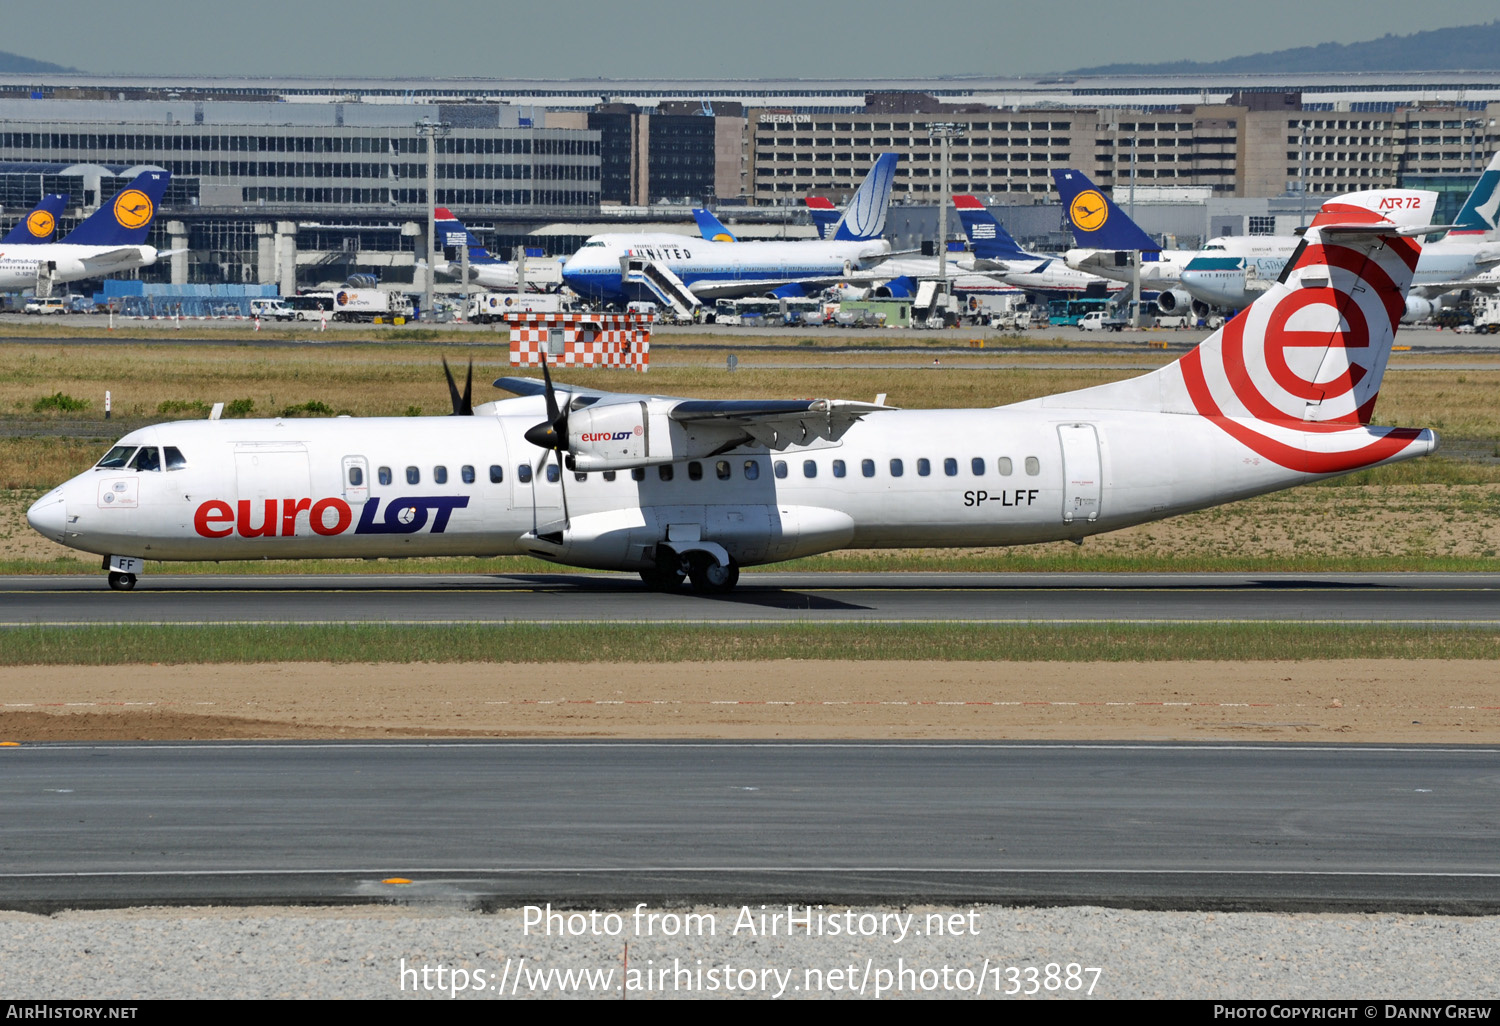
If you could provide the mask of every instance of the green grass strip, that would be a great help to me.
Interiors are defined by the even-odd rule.
[[[375,662],[657,662],[797,659],[967,661],[1037,661],[1318,660],[1339,658],[1500,659],[1500,632],[1480,629],[1231,623],[1191,625],[775,625],[727,626],[637,625],[285,625],[21,627],[0,631],[0,663],[8,665],[61,665],[178,664],[307,661],[338,663]]]

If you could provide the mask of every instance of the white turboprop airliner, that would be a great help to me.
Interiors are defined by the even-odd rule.
[[[50,491],[28,510],[28,520],[43,536],[103,557],[113,588],[132,588],[144,561],[527,554],[573,566],[638,572],[653,587],[674,587],[686,576],[703,592],[733,588],[740,568],[848,547],[998,546],[1083,537],[1432,452],[1434,432],[1369,423],[1424,230],[1358,207],[1329,204],[1316,218],[1295,266],[1254,305],[1180,360],[1140,377],[997,408],[909,411],[845,400],[721,401],[610,393],[513,377],[496,383],[523,396],[474,407],[451,385],[456,417],[181,421],[129,433],[93,468]]]
[[[0,291],[33,288],[39,298],[49,296],[55,284],[115,274],[154,264],[161,254],[152,246],[145,244],[154,215],[172,175],[166,171],[148,171],[141,174],[61,241],[0,248]]]

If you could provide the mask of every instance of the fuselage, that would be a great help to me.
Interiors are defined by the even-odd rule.
[[[94,246],[60,243],[8,247],[0,251],[0,290],[11,290],[35,286],[41,269],[50,265],[53,282],[66,282],[122,272],[154,264],[158,253],[153,246]]]
[[[1128,259],[1129,251],[1122,251],[1074,248],[1064,254],[1065,264],[1074,269],[1127,284],[1132,282],[1132,269]],[[1162,250],[1143,252],[1140,268],[1140,280],[1144,288],[1152,290],[1168,289],[1176,285],[1184,268],[1197,255],[1195,251]]]
[[[226,560],[271,558],[535,555],[570,565],[633,571],[652,566],[657,545],[685,531],[716,541],[742,566],[850,547],[1011,545],[1081,537],[1300,483],[1315,476],[1245,456],[1238,441],[1194,417],[1157,413],[1044,409],[1033,403],[990,409],[876,412],[855,423],[841,438],[772,450],[752,444],[703,459],[615,472],[559,473],[555,458],[538,474],[542,451],[522,438],[545,414],[539,396],[481,405],[473,417],[182,421],[140,429],[123,438],[102,463],[47,493],[27,513],[33,527],[48,537],[82,551],[163,560]]]
[[[1212,305],[1232,309],[1242,309],[1251,303],[1277,280],[1301,241],[1299,237],[1229,237],[1210,240],[1181,273],[1180,286],[1194,297]],[[1462,282],[1475,277],[1500,260],[1500,244],[1468,236],[1451,236],[1422,247],[1411,287],[1414,293],[1444,283]]]
[[[626,256],[642,257],[670,271],[691,289],[700,282],[725,288],[743,281],[751,292],[760,284],[826,280],[877,266],[890,254],[890,245],[883,240],[840,242],[823,240],[718,242],[669,233],[611,234],[593,236],[563,264],[563,282],[584,298],[613,303],[655,298],[643,288],[623,282],[621,262]]]
[[[483,263],[469,263],[469,283],[492,289],[504,289],[513,288],[518,285],[519,280],[514,263],[496,261]],[[440,260],[435,268],[439,275],[462,279],[462,263]]]

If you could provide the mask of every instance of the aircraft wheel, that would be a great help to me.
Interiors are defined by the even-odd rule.
[[[652,569],[639,571],[640,579],[650,588],[659,591],[673,591],[680,587],[684,580],[685,574],[679,570]]]
[[[735,563],[721,564],[707,555],[694,560],[689,571],[694,591],[706,594],[724,594],[730,592],[736,585],[739,578],[739,568]]]
[[[136,583],[136,574],[126,573],[111,572],[108,576],[108,581],[110,588],[114,590],[127,591],[132,590]]]

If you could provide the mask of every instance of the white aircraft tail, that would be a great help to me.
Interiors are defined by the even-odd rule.
[[[1279,280],[1237,317],[1174,364],[1140,377],[1033,401],[1047,408],[1157,412],[1201,417],[1244,444],[1257,457],[1308,474],[1337,473],[1431,451],[1436,441],[1432,431],[1371,426],[1370,421],[1420,251],[1413,235],[1422,227],[1402,224],[1371,209],[1371,204],[1336,201],[1324,205]]]

